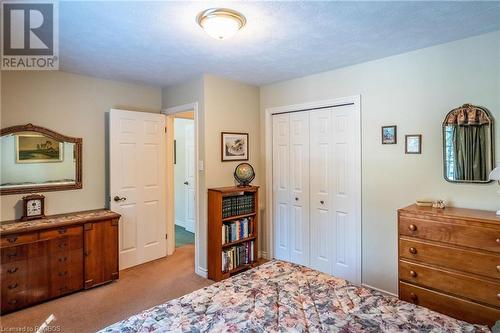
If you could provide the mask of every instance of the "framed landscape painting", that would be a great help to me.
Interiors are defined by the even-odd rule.
[[[248,149],[249,136],[248,133],[243,133],[221,132],[221,161],[248,161],[249,158]]]
[[[16,135],[16,163],[38,163],[59,162],[63,161],[63,143],[49,137],[42,135],[24,134]]]

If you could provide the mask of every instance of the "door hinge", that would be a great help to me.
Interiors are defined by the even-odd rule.
[[[165,133],[167,133],[167,127],[164,128]]]
[[[165,234],[165,239],[168,239],[168,234]]]

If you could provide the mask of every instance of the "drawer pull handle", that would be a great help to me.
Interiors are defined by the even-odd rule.
[[[63,276],[67,275],[68,272],[66,271],[62,272],[59,272],[59,276]]]
[[[416,254],[417,253],[417,249],[413,247],[411,247],[410,246],[409,251],[411,254]]]
[[[411,269],[409,273],[411,277],[416,277],[417,275],[418,274],[414,271],[412,270]]]
[[[13,253],[9,253],[8,255],[8,259],[9,258],[17,257],[17,252]]]
[[[9,284],[8,289],[14,289],[19,285],[16,283],[10,285]]]
[[[64,286],[58,289],[60,290],[58,291],[63,292],[67,290],[67,288],[68,287]]]
[[[13,243],[17,241],[18,237],[9,237],[11,238],[7,238],[7,239],[9,243]]]
[[[63,247],[67,246],[67,243],[62,243],[58,245],[59,248],[63,248]]]
[[[410,293],[410,298],[414,303],[418,301],[418,297],[415,293],[411,292],[413,293]]]
[[[65,262],[67,259],[67,257],[60,257],[59,260],[59,262]]]
[[[17,304],[17,300],[15,299],[13,300],[8,301],[8,302],[10,305],[14,305]]]
[[[19,267],[15,267],[8,269],[8,270],[7,272],[11,274],[17,272],[18,268]]]
[[[58,229],[59,234],[63,234],[67,232],[67,229],[65,228],[60,228],[62,229]]]
[[[417,230],[417,226],[413,224],[410,224],[408,228],[409,228],[410,231],[416,231]]]

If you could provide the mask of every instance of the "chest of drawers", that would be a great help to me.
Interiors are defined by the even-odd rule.
[[[89,288],[118,278],[118,222],[120,215],[106,210],[99,210],[54,216],[41,220],[26,222],[4,222],[0,223],[1,282],[1,313],[3,314],[50,299],[68,294],[85,288]]]
[[[500,219],[493,212],[456,208],[436,209],[412,205],[398,211],[399,259],[398,263],[399,275],[399,299],[411,302],[468,322],[492,326],[500,317]]]

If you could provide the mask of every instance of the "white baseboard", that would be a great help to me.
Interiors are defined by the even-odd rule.
[[[202,267],[198,266],[195,270],[195,273],[200,276],[204,278],[207,278],[208,277],[208,273],[207,269],[206,269]]]
[[[260,251],[259,250],[258,255],[259,258],[268,259],[268,253],[264,251]]]
[[[391,296],[398,297],[398,295],[388,291],[378,288],[368,285],[363,283],[362,286],[375,290],[380,292]]]

